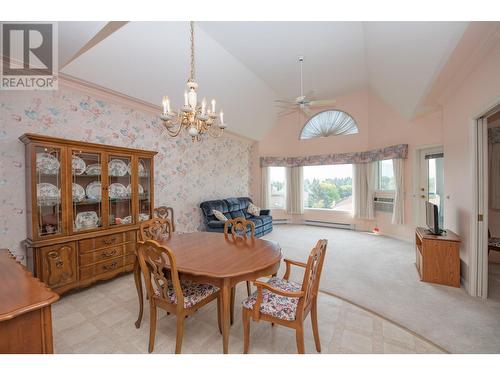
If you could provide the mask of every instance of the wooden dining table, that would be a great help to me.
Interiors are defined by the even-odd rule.
[[[282,254],[281,248],[278,243],[262,239],[236,238],[222,233],[204,232],[196,232],[182,234],[174,233],[167,239],[159,242],[163,245],[167,245],[174,253],[178,270],[182,277],[199,282],[210,283],[220,288],[222,304],[221,324],[223,340],[223,352],[228,354],[231,307],[231,300],[232,288],[242,281],[253,280],[257,278],[274,274],[278,271]]]

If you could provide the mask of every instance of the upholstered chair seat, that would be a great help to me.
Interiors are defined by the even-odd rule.
[[[199,303],[211,295],[218,292],[219,288],[210,284],[200,284],[185,280],[180,281],[180,282],[184,298],[184,308],[188,309],[189,308]],[[168,285],[166,298],[173,304],[177,304],[177,297],[174,290],[174,287],[171,280],[168,280]],[[159,297],[160,293],[158,289],[154,288],[155,295]]]
[[[263,289],[262,294],[262,302],[260,306],[260,312],[263,314],[269,315],[279,319],[291,321],[295,320],[298,303],[299,299],[278,295],[266,289]],[[272,277],[267,282],[267,284],[284,291],[296,292],[301,290],[302,286],[297,283],[276,277]],[[257,292],[255,292],[243,302],[243,307],[251,310],[255,304],[257,299]]]

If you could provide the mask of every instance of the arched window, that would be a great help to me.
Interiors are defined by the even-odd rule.
[[[340,135],[358,134],[358,128],[356,122],[348,113],[338,110],[327,110],[316,114],[307,121],[302,130],[300,136],[300,140],[310,139],[318,137],[326,137]]]

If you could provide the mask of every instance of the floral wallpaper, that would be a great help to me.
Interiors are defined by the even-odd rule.
[[[199,143],[193,143],[187,135],[171,139],[162,128],[160,121],[152,114],[95,98],[75,90],[62,87],[56,92],[0,92],[0,248],[9,248],[19,256],[23,256],[25,252],[22,243],[26,236],[26,213],[25,190],[24,145],[17,138],[27,132],[83,141],[158,151],[155,161],[155,206],[167,204],[175,209],[176,230],[187,232],[203,230],[203,223],[199,206],[201,201],[236,196],[249,196],[251,179],[252,143],[232,137],[205,138]]]

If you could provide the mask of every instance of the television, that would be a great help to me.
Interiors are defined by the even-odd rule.
[[[439,225],[438,206],[428,201],[426,201],[426,224],[431,234],[437,235],[441,235],[443,231],[439,227]]]

